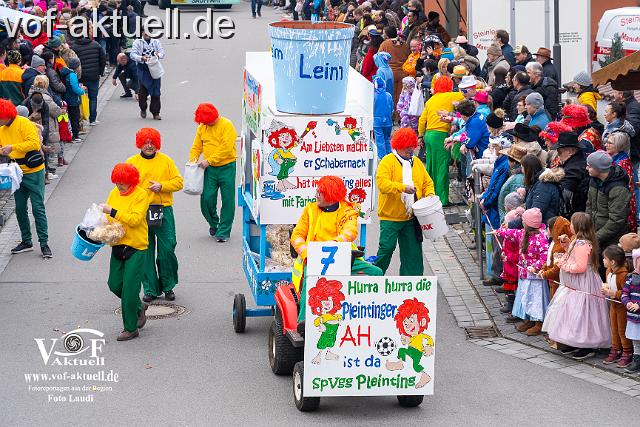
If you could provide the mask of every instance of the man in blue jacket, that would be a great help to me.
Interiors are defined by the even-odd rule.
[[[124,53],[120,53],[117,57],[117,65],[113,76],[112,83],[116,87],[118,79],[121,83],[125,92],[124,94],[119,97],[123,98],[128,98],[132,97],[132,90],[137,93],[138,85],[137,68],[135,62],[130,59],[128,55]]]
[[[386,155],[391,153],[391,147],[390,143],[392,126],[393,101],[393,97],[386,89],[385,79],[376,74],[373,80],[375,89],[374,98],[374,133],[375,141],[378,152],[378,158],[381,159]]]

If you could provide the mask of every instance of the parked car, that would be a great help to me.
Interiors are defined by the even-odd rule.
[[[601,68],[600,61],[605,60],[611,49],[613,37],[617,32],[621,37],[625,54],[625,56],[640,50],[640,7],[624,7],[605,11],[598,25],[598,29],[595,41],[592,62],[594,71]]]

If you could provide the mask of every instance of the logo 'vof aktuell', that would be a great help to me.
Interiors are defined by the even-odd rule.
[[[79,328],[66,333],[60,338],[50,338],[51,344],[47,350],[44,338],[35,338],[37,345],[45,365],[58,366],[104,366],[104,358],[100,356],[105,342],[104,333],[93,329],[83,328]],[[87,345],[85,341],[86,338],[90,342]],[[87,337],[83,338],[83,334]],[[61,345],[57,344],[61,341]]]

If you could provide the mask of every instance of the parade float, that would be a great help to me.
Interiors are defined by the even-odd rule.
[[[274,316],[268,338],[271,371],[280,375],[293,375],[294,402],[300,411],[316,410],[321,396],[350,396],[395,395],[402,406],[418,406],[425,394],[433,394],[433,352],[435,335],[436,283],[433,277],[388,277],[350,276],[353,245],[334,242],[311,243],[307,260],[307,288],[328,286],[336,293],[331,313],[335,321],[327,323],[340,342],[330,345],[315,321],[317,309],[299,306],[300,292],[291,282],[295,254],[289,244],[291,232],[307,204],[315,201],[317,181],[323,176],[334,175],[342,178],[347,188],[347,198],[359,212],[360,233],[357,242],[362,257],[366,241],[366,226],[370,223],[375,204],[374,185],[377,155],[373,141],[373,85],[348,64],[354,27],[346,23],[275,22],[270,27],[272,51],[247,53],[243,79],[241,150],[241,181],[237,200],[242,209],[243,267],[255,307],[248,307],[244,293],[235,294],[233,306],[233,323],[236,333],[244,332],[247,317]],[[397,311],[406,299],[412,301],[408,316],[417,315],[419,326],[410,335],[397,328]],[[297,331],[298,310],[308,310],[304,337]],[[407,348],[401,346],[420,341],[420,354],[406,356]],[[423,365],[411,362],[411,357],[419,359],[425,354]],[[332,253],[331,262],[327,262],[326,253]],[[314,344],[304,346],[305,337]]]

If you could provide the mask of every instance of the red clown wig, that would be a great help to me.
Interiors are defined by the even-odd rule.
[[[409,336],[404,327],[403,321],[415,314],[419,325],[419,332],[426,330],[430,321],[429,315],[429,311],[423,302],[418,301],[416,298],[404,300],[398,309],[398,311],[394,318],[397,328],[402,335]],[[422,324],[423,320],[427,320],[423,326]]]
[[[590,124],[591,122],[587,108],[585,106],[576,104],[570,104],[562,107],[562,118],[561,122],[569,126],[575,130],[575,129],[584,127]]]
[[[140,149],[149,141],[154,145],[157,150],[159,150],[161,146],[161,137],[160,133],[156,129],[150,128],[141,128],[136,134],[136,147]]]
[[[133,187],[137,186],[139,182],[140,178],[139,172],[137,168],[131,164],[125,163],[119,163],[114,166],[111,175],[111,180],[113,184],[124,184]]]
[[[209,103],[200,103],[195,112],[195,122],[199,124],[203,124],[208,125],[212,124],[218,119],[219,115],[218,111],[215,106]]]
[[[333,306],[327,313],[334,314],[342,308],[342,303],[345,299],[345,295],[341,292],[342,284],[336,280],[328,280],[325,278],[320,278],[314,287],[309,290],[309,298],[308,303],[312,311],[315,315],[319,315],[323,314],[322,309],[322,302],[331,299]]]
[[[565,132],[572,132],[573,129],[568,125],[562,122],[549,122],[545,128],[542,132],[540,132],[539,136],[548,141],[550,141],[555,144],[558,140],[559,134]]]
[[[4,99],[0,99],[0,120],[14,120],[17,115],[17,111],[15,105],[11,101]]]
[[[391,139],[391,146],[394,150],[410,148],[417,148],[418,144],[418,138],[414,130],[410,128],[399,128],[393,135]]]
[[[336,176],[323,176],[318,182],[317,187],[317,191],[322,194],[326,202],[331,203],[337,203],[345,200],[347,193],[345,185],[342,179]]]
[[[433,94],[450,92],[453,90],[453,80],[448,76],[439,76],[436,80],[434,84],[433,90]]]

